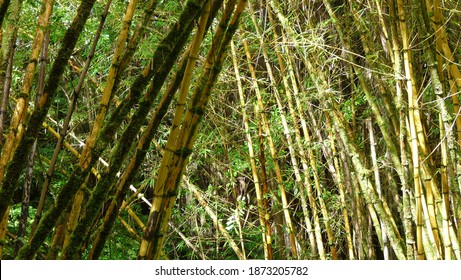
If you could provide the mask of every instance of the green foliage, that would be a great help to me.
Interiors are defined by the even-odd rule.
[[[343,210],[347,210],[351,224],[364,226],[359,230],[352,228],[353,246],[365,243],[364,248],[353,248],[360,258],[371,258],[380,248],[366,237],[375,233],[365,204],[366,193],[358,182],[374,185],[374,178],[367,172],[371,167],[369,136],[362,120],[372,119],[379,162],[379,173],[382,178],[392,178],[395,182],[382,181],[384,196],[400,234],[410,245],[413,229],[408,230],[401,219],[405,206],[401,202],[405,193],[414,196],[412,188],[404,192],[391,188],[403,186],[403,177],[397,176],[397,166],[389,162],[391,150],[383,136],[387,131],[398,148],[400,127],[391,121],[400,117],[396,105],[396,85],[402,85],[405,119],[410,111],[406,106],[408,94],[406,79],[396,80],[392,60],[392,24],[397,24],[380,1],[344,4],[337,1],[313,2],[306,5],[297,1],[251,1],[264,44],[260,42],[250,14],[245,13],[235,39],[236,55],[257,170],[252,170],[235,74],[231,57],[227,57],[207,108],[184,176],[199,188],[205,200],[238,246],[243,244],[248,259],[264,259],[262,233],[266,230],[260,223],[257,205],[254,172],[258,175],[261,187],[264,178],[268,189],[264,196],[268,203],[275,258],[284,259],[291,258],[288,228],[283,211],[287,209],[292,220],[301,258],[319,258],[309,247],[305,220],[314,221],[312,205],[302,205],[301,197],[308,194],[296,180],[291,156],[297,160],[302,179],[307,176],[313,181],[315,171],[321,183],[321,197],[326,204],[329,217],[317,209],[321,235],[327,258],[334,258],[327,242],[336,245],[341,258],[347,258],[347,238]],[[170,221],[163,250],[167,259],[237,259],[236,254],[193,194],[182,187],[178,194]],[[65,140],[80,153],[93,126],[128,2],[113,1],[70,126],[71,135]],[[406,17],[411,40],[412,60],[425,141],[430,154],[420,156],[438,178],[442,175],[440,139],[447,139],[440,129],[440,103],[434,93],[423,53],[426,40],[436,47],[433,38],[422,38],[417,18],[422,13],[417,8]],[[109,116],[132,89],[142,98],[153,74],[136,79],[158,49],[170,44],[159,45],[178,18],[187,1],[160,1],[121,80],[109,109]],[[57,90],[46,120],[56,131],[60,131],[81,71],[86,60],[106,1],[98,1],[93,8],[62,75],[52,79]],[[44,258],[48,252],[53,236],[49,234],[61,212],[66,209],[79,185],[86,177],[86,172],[79,169],[77,156],[64,149],[60,154],[45,204],[45,210],[53,209],[52,215],[45,216],[45,232],[36,258]],[[38,0],[24,0],[15,51],[10,97],[17,97],[23,80],[42,3]],[[133,99],[123,110],[128,114],[119,115],[99,137],[107,142],[94,155],[107,161],[121,142],[121,133],[136,115],[146,111],[146,117],[137,119],[140,129],[132,129],[126,143],[135,145],[152,115],[157,100],[145,107]],[[174,115],[176,106],[170,106],[141,167],[131,183],[135,186],[145,185],[144,194],[150,201]],[[127,223],[127,227],[116,221],[100,259],[136,259],[143,230],[126,211],[119,214]],[[55,2],[50,28],[50,40],[46,71],[47,78],[81,0],[68,0]],[[461,37],[458,31],[461,18],[457,1],[450,0],[443,3],[444,24],[455,59],[443,64],[443,78],[452,77],[446,72],[450,65],[459,65]],[[34,188],[41,188],[56,142],[55,137],[35,123],[31,128],[39,131],[37,159],[34,166],[33,182]],[[4,259],[13,258],[15,239],[19,224],[20,207],[19,194],[9,212],[8,236],[2,240]],[[253,109],[256,99],[253,82],[257,83],[262,95],[264,111],[277,154],[274,160],[269,149],[268,135],[260,135],[258,123],[261,119]],[[203,41],[189,92],[194,91],[217,27],[215,19]],[[454,169],[459,151],[457,147],[449,147],[450,212],[456,207],[456,194],[451,197],[457,183]],[[455,105],[449,93],[450,83],[445,79],[443,101],[450,115],[444,121],[455,125]],[[103,216],[99,216],[89,231],[82,258],[87,258]],[[139,198],[129,204],[141,221],[146,222],[149,209]],[[139,1],[129,32],[128,41],[142,17],[148,1]],[[299,91],[296,118],[292,119],[288,105],[287,90],[295,94],[295,84]],[[306,123],[312,141],[308,144],[303,130],[299,147],[296,143],[295,124],[301,125],[301,117]],[[6,55],[12,18],[8,15],[3,28],[1,53]],[[276,177],[276,160],[280,168],[289,205],[281,205],[281,189]],[[23,241],[27,243],[38,197],[33,197],[29,207],[28,228]],[[301,153],[300,146],[306,151],[313,152],[318,170],[305,167],[300,159],[304,156],[308,164],[311,159]],[[247,43],[257,79],[251,77],[242,39]],[[291,154],[281,117],[286,117],[294,147]],[[10,98],[4,133],[6,134],[16,100]],[[172,75],[179,68],[174,59],[166,60],[152,67],[172,66]],[[376,104],[386,123],[376,123],[376,113],[371,110],[370,102]],[[411,159],[408,135],[404,135],[406,143],[396,156],[400,160],[402,151]],[[39,79],[36,73],[29,104],[32,109]],[[103,192],[100,207],[106,207],[114,196]],[[129,163],[120,159],[120,172],[110,178],[116,181]],[[349,128],[347,142],[337,134],[344,126]],[[346,201],[340,199],[338,181],[333,179],[341,179]],[[330,175],[334,158],[338,160],[341,169]],[[130,144],[120,150],[128,158],[133,154]],[[164,76],[153,84],[168,83],[174,75]],[[101,174],[111,169],[97,163],[94,168]],[[328,222],[333,234],[333,240],[329,240],[324,222]],[[406,184],[413,186],[411,161]],[[363,167],[349,166],[353,157],[358,158]],[[22,186],[25,175],[18,173],[14,178]],[[401,47],[403,33],[399,29],[396,44]],[[274,89],[280,94],[282,109],[277,105]],[[384,12],[382,25],[376,5],[380,5]],[[271,65],[276,80],[271,79],[266,65]],[[388,217],[377,212],[380,223],[387,222]],[[336,154],[329,152],[333,134]],[[280,2],[281,15],[270,5]],[[264,165],[266,173],[263,179],[261,153],[265,155]],[[365,95],[364,83],[371,92],[371,98]],[[294,78],[288,70],[289,61],[293,67]],[[313,190],[314,199],[318,205],[318,191]],[[329,2],[335,17],[326,9]],[[165,91],[163,87],[159,92],[159,100]],[[269,61],[264,61],[263,47]],[[98,209],[87,209],[81,215]],[[351,147],[360,151],[353,155]],[[304,217],[304,209],[312,216]],[[15,196],[23,189],[18,186]],[[26,155],[24,148],[17,152]],[[260,140],[265,144],[261,152]],[[441,215],[437,212],[438,226]],[[429,17],[436,14],[429,10]]]

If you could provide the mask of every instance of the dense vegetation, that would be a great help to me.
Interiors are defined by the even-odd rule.
[[[0,219],[0,255],[2,259],[404,259],[461,259],[461,109],[460,105],[461,3],[456,0],[193,0],[0,0],[0,87],[3,93],[0,102]]]

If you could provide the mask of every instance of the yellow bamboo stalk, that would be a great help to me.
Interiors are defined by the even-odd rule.
[[[252,170],[253,181],[255,186],[259,220],[261,224],[265,228],[262,232],[262,238],[264,246],[265,259],[272,259],[272,240],[270,232],[270,225],[267,223],[269,219],[267,210],[264,206],[262,198],[261,189],[259,179],[258,170],[256,164],[255,155],[253,147],[253,143],[250,131],[248,116],[246,112],[246,105],[244,93],[238,64],[234,41],[232,39],[231,44],[231,50],[232,58],[235,74],[239,96],[242,113],[242,116],[244,124],[245,134],[248,150],[250,163]]]
[[[427,15],[428,11],[426,6],[426,2],[422,1],[420,6],[423,14],[419,19],[420,27],[424,36],[428,39],[424,41],[424,53],[429,69],[431,84],[435,94],[439,111],[440,134],[441,140],[440,144],[441,148],[441,180],[442,198],[440,199],[439,191],[436,185],[432,186],[435,199],[437,203],[437,209],[442,217],[441,237],[443,242],[444,251],[441,250],[445,259],[451,259],[452,243],[450,239],[450,233],[448,217],[450,209],[449,202],[449,189],[448,166],[449,162],[447,149],[450,148],[450,156],[452,159],[451,165],[455,166],[457,161],[454,149],[456,144],[455,143],[454,135],[451,131],[451,125],[448,111],[445,104],[444,96],[443,77],[442,68],[437,64],[442,63],[441,58],[437,56],[436,49],[431,46],[427,40],[432,39],[429,19]],[[438,239],[436,242],[440,242]]]
[[[48,249],[47,258],[49,260],[55,260],[57,259],[62,247],[62,243],[63,243],[65,237],[65,233],[66,225],[64,220],[63,217],[67,217],[67,215],[65,215],[61,217],[62,222],[59,222],[58,226],[56,227],[54,236],[53,237],[52,243],[49,250]]]
[[[398,170],[401,179],[403,198],[403,210],[407,255],[408,259],[414,259],[416,251],[414,234],[413,215],[411,210],[412,200],[410,199],[409,168],[409,163],[407,155],[406,143],[407,125],[406,107],[404,106],[403,87],[404,76],[402,73],[402,60],[399,43],[398,29],[398,21],[395,13],[396,11],[395,0],[391,0],[389,3],[389,8],[391,20],[390,23],[392,34],[392,47],[394,59],[394,64],[393,64],[396,93],[395,101],[397,109],[399,112],[399,130],[397,134],[399,135],[399,140],[400,156],[402,165],[402,169]]]
[[[264,106],[262,95],[259,88],[255,71],[252,65],[252,57],[250,53],[248,45],[245,39],[242,39],[247,59],[247,62],[250,72],[252,78],[253,88],[255,91],[257,99],[257,107],[255,111],[260,115],[265,135],[269,145],[271,156],[273,160],[274,164],[274,169],[276,173],[276,178],[280,193],[284,215],[285,220],[288,231],[290,238],[291,251],[293,255],[293,257],[297,258],[298,254],[296,246],[296,239],[290,213],[288,210],[289,208],[289,203],[287,199],[284,182],[282,176],[281,169],[279,165],[278,158],[278,153],[275,146],[270,128],[265,113],[261,113],[265,111],[265,104]]]
[[[102,126],[114,92],[114,86],[116,78],[119,73],[119,68],[129,31],[138,0],[130,0],[126,10],[122,27],[117,42],[108,76],[99,105],[98,113],[93,123],[93,127],[91,132],[87,139],[80,158],[79,165],[85,169],[89,164],[91,159],[91,151],[95,144],[97,136]],[[72,208],[67,225],[66,236],[64,241],[63,250],[66,250],[69,244],[71,235],[76,227],[84,199],[84,185],[78,191],[73,201]]]
[[[122,217],[118,216],[118,218],[123,226],[127,229],[128,232],[134,236],[136,240],[140,241],[141,239],[141,238],[136,232]]]
[[[11,158],[16,148],[17,144],[21,141],[24,129],[22,126],[25,121],[28,109],[28,104],[36,68],[43,43],[45,35],[45,31],[48,27],[53,8],[54,0],[44,0],[41,13],[39,16],[36,31],[32,45],[31,52],[21,88],[21,93],[16,101],[16,105],[11,118],[9,132],[2,150],[0,161],[0,178],[3,178],[5,167],[8,162]]]
[[[187,163],[189,154],[184,151],[190,151],[195,140],[197,124],[199,124],[200,116],[198,116],[189,109],[184,119],[181,131],[178,135],[181,139],[173,138],[169,137],[163,156],[160,168],[158,173],[159,175],[154,188],[154,195],[153,205],[148,218],[147,227],[141,243],[138,258],[158,258],[163,244],[164,236],[155,236],[157,232],[163,232],[166,228],[167,222],[171,214],[172,207],[176,198],[175,194],[181,179],[182,174]],[[225,29],[235,7],[235,1],[231,1],[226,7],[217,30],[216,30],[211,49],[208,54],[202,74],[209,76],[210,71],[215,62],[219,62],[225,53],[217,54],[218,45],[222,42]],[[204,28],[210,11],[210,1],[206,1],[204,8],[198,27],[200,29]],[[203,110],[201,96],[205,97],[205,105],[210,93],[211,88],[207,88],[204,92],[196,92],[198,96],[193,97],[193,103],[200,102],[197,106]],[[239,12],[239,5],[237,5],[236,14]],[[182,116],[183,112],[178,109],[178,113]],[[209,82],[214,84],[214,78]],[[183,139],[189,142],[183,144]],[[199,85],[202,90],[204,85]],[[175,129],[172,125],[171,132]],[[203,82],[203,76],[199,80]],[[237,15],[237,20],[241,15]],[[197,33],[202,32],[198,29]],[[194,59],[189,62],[193,63]]]
[[[408,98],[408,111],[410,138],[410,144],[412,156],[413,170],[413,178],[415,190],[416,207],[415,211],[416,219],[416,232],[417,238],[416,242],[417,248],[417,259],[424,259],[425,257],[423,242],[423,230],[422,232],[423,222],[422,193],[419,152],[418,137],[418,125],[420,125],[419,112],[417,101],[417,96],[416,87],[414,79],[411,61],[411,55],[408,32],[403,1],[401,0],[397,0],[397,5],[399,26],[402,43],[403,62],[404,66],[407,90]]]
[[[202,42],[205,30],[206,22],[207,22],[210,10],[210,1],[206,6],[207,7],[202,16],[198,25],[198,29],[193,41],[189,55],[186,67],[185,72],[179,93],[173,121],[165,150],[171,150],[175,148],[170,145],[174,145],[177,143],[173,139],[177,139],[180,129],[180,125],[182,120],[184,116],[186,102],[192,78],[193,70],[195,67],[198,58],[199,48]],[[168,152],[164,154],[164,159],[161,161],[170,161],[173,155]],[[163,173],[159,173],[159,180],[164,180],[161,175]]]
[[[235,253],[240,260],[244,260],[245,258],[244,254],[242,252],[239,247],[219,220],[216,215],[214,211],[209,207],[207,202],[206,201],[203,197],[198,188],[191,183],[187,180],[185,180],[185,182],[189,190],[193,193],[196,198],[213,221],[213,223],[220,233],[225,237],[227,242],[228,242]]]
[[[183,233],[171,222],[167,223],[181,238],[186,244],[186,245],[199,255],[200,255],[203,260],[206,260],[207,258],[203,251],[199,251],[192,243],[187,236]],[[122,205],[120,208],[120,212],[121,212],[126,209],[128,213],[133,219],[139,227],[143,230],[145,229],[145,225],[128,204],[128,201],[123,201]],[[143,195],[138,193],[141,189],[141,188],[137,190],[132,186],[130,186],[130,189],[135,192],[134,196],[137,197],[135,196],[141,197],[142,201],[150,207],[152,207],[152,205]],[[137,237],[137,239],[140,243],[142,239],[139,235],[139,240]],[[121,220],[121,219],[120,215],[116,216]],[[138,236],[137,234],[136,232],[136,236]]]
[[[99,105],[98,113],[94,121],[92,130],[86,141],[79,164],[84,168],[89,164],[91,151],[95,144],[97,136],[103,124],[106,114],[115,91],[113,87],[116,79],[119,74],[119,68],[131,24],[137,4],[139,0],[130,0],[126,10],[121,30],[118,37],[113,56],[111,65]]]
[[[457,129],[458,144],[461,145],[461,116],[459,113],[460,111],[459,96],[457,92],[461,91],[461,73],[458,67],[458,63],[457,63],[453,54],[450,47],[448,37],[446,33],[445,24],[442,12],[442,5],[440,0],[426,0],[427,4],[427,7],[432,7],[431,13],[432,15],[431,22],[433,23],[436,40],[437,44],[436,45],[439,53],[443,53],[443,57],[448,65],[450,88],[451,89],[455,115],[455,121]],[[443,67],[440,64],[439,67]]]
[[[441,166],[440,171],[441,175],[442,193],[442,227],[442,237],[444,245],[444,260],[452,260],[452,247],[450,234],[449,229],[449,219],[447,214],[449,213],[449,194],[448,181],[449,181],[447,168],[448,166],[448,162],[447,143],[445,139],[441,139]],[[441,115],[439,121],[440,132],[441,138],[445,135],[445,130],[443,126],[442,119]]]
[[[304,189],[310,188],[310,184],[308,180],[302,181],[301,172],[298,166],[297,153],[303,165],[305,179],[309,176],[309,169],[300,134],[297,115],[294,109],[293,100],[291,93],[292,90],[288,82],[287,73],[284,60],[281,55],[283,50],[277,44],[276,49],[280,70],[280,72],[285,90],[286,100],[285,102],[281,98],[280,93],[276,85],[276,81],[270,64],[265,41],[258,25],[253,7],[250,2],[249,7],[251,16],[260,44],[266,67],[271,83],[272,90],[274,93],[282,124],[289,151],[296,182],[300,191],[301,204],[303,208],[307,208],[306,201],[304,195]],[[314,174],[314,180],[317,193],[317,197],[320,203],[324,223],[328,238],[331,254],[333,259],[337,259],[336,249],[334,245],[334,238],[329,223],[329,215],[324,201],[316,164],[315,158],[311,157],[312,170]],[[284,107],[282,103],[287,103],[295,130],[295,140],[293,140],[291,134],[287,119],[284,112]],[[274,37],[276,41],[280,36],[274,28]],[[275,23],[271,13],[269,13],[269,18],[273,26]],[[305,217],[307,227],[309,228],[310,221]],[[312,206],[315,207],[315,200]],[[294,141],[297,144],[295,148]],[[315,246],[313,250],[315,255]],[[313,240],[313,236],[309,239]],[[316,243],[311,242],[311,245]]]
[[[153,257],[157,259],[159,250],[162,246],[164,238],[158,234],[165,231],[166,222],[170,217],[173,205],[175,200],[177,189],[197,136],[198,129],[202,116],[207,105],[218,74],[226,54],[225,50],[237,27],[241,16],[247,3],[247,0],[240,0],[237,5],[227,5],[218,28],[222,28],[221,32],[224,36],[215,36],[203,70],[189,108],[183,122],[180,135],[173,150],[165,149],[165,155],[168,151],[173,154],[171,161],[163,161],[159,173],[166,172],[166,180],[159,180],[156,182],[153,209],[150,214],[145,235],[145,239],[141,245],[139,257],[144,258],[149,257],[153,251]],[[167,147],[171,147],[169,142]],[[151,242],[147,241],[151,238]]]
[[[45,36],[45,31],[49,24],[50,17],[51,17],[54,0],[43,0],[42,9],[38,19],[36,31],[33,40],[31,53],[29,57],[29,62],[26,69],[19,97],[16,101],[15,108],[11,117],[11,121],[9,131],[6,138],[5,144],[2,148],[0,159],[0,178],[3,178],[6,165],[13,155],[19,142],[21,141],[24,130],[23,124],[25,121],[28,109],[28,104],[30,97],[30,93],[35,75],[35,72]],[[1,220],[1,224],[9,222],[8,221],[9,206],[4,217],[7,220]],[[0,239],[4,238],[6,232],[0,227]],[[3,245],[0,245],[0,258],[2,255]],[[1,139],[4,135],[0,135]],[[3,133],[3,128],[1,134]]]
[[[300,196],[308,232],[312,231],[309,216],[306,217],[307,211],[306,201],[304,197],[304,189],[306,189],[308,194],[310,205],[313,210],[314,218],[315,223],[318,223],[318,219],[316,200],[313,196],[311,186],[310,172],[312,172],[314,177],[314,183],[323,218],[324,225],[326,230],[332,259],[337,259],[337,256],[334,238],[330,224],[330,216],[323,198],[323,193],[318,172],[317,160],[311,148],[312,144],[310,137],[310,133],[307,128],[306,122],[302,112],[301,103],[299,99],[299,91],[293,68],[291,61],[292,53],[287,46],[286,37],[283,31],[281,35],[277,32],[277,28],[274,28],[274,40],[282,39],[281,44],[276,44],[276,50],[282,79],[285,90],[286,99],[294,128],[296,146],[304,171],[304,185],[300,184],[300,188],[301,192]],[[315,237],[318,244],[316,247],[313,234],[309,234],[312,254],[316,255],[317,248],[319,246],[320,258],[325,259],[320,226],[315,224]],[[269,15],[270,22],[275,26],[275,21],[270,10]],[[301,130],[297,120],[301,120],[302,129],[304,136],[304,142],[301,136]],[[293,96],[295,97],[297,106],[296,111],[293,102]],[[296,171],[297,167],[297,163],[293,161],[293,167]],[[308,147],[306,156],[304,145]],[[280,55],[285,53],[285,59]],[[270,65],[265,66],[270,70]],[[291,82],[289,85],[288,76]],[[288,145],[291,142],[287,139]],[[278,109],[283,112],[282,108]]]

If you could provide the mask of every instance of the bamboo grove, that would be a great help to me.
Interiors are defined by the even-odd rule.
[[[0,82],[2,93],[0,104],[0,255],[2,259],[336,259],[461,260],[461,122],[459,96],[461,90],[460,45],[461,4],[455,0],[199,0],[177,1],[139,0],[0,0]]]

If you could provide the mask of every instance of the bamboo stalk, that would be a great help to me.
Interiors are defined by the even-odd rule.
[[[18,118],[16,114],[13,114],[10,126],[10,130],[7,136],[5,146],[2,148],[4,125],[7,114],[8,101],[11,89],[13,74],[14,57],[16,48],[17,34],[18,34],[20,14],[22,9],[23,0],[13,2],[12,9],[11,21],[8,25],[8,32],[10,36],[7,43],[7,49],[4,62],[2,59],[2,69],[5,64],[5,74],[2,86],[2,98],[0,112],[0,146],[1,150],[0,165],[0,178],[3,177],[6,165],[11,158],[17,144],[14,137],[22,137],[23,129],[17,130],[17,124]],[[4,222],[2,219],[1,223],[8,223],[9,206],[7,207],[4,213],[0,214],[0,217],[6,219]],[[6,233],[6,229],[0,228],[0,239],[4,239]],[[3,243],[0,246],[0,257],[2,256],[3,248]],[[9,197],[8,191],[1,196]],[[0,8],[0,17],[2,12],[3,4]],[[3,190],[2,185],[0,187],[0,194]],[[35,64],[31,63],[27,66],[36,65],[37,60]],[[41,44],[38,47],[38,52],[40,52]],[[20,226],[19,233],[23,231]],[[34,53],[32,53],[31,58],[34,58]],[[32,67],[33,69],[28,68],[27,70],[36,70]],[[15,254],[17,254],[17,249],[15,249]],[[25,207],[23,211],[27,211]],[[19,240],[17,245],[20,245]],[[27,79],[27,73],[25,77]]]
[[[64,36],[62,46],[50,71],[47,82],[44,89],[44,93],[30,117],[27,130],[22,141],[18,145],[17,151],[7,168],[7,173],[3,179],[2,190],[12,191],[17,183],[18,178],[17,174],[24,168],[25,162],[25,158],[30,151],[33,141],[38,134],[41,124],[45,118],[52,101],[56,94],[59,82],[64,72],[69,57],[78,40],[79,35],[82,31],[87,19],[96,0],[84,0],[78,8],[76,16]],[[38,248],[37,246],[31,250],[30,243],[21,249],[18,256],[20,258],[32,258]],[[0,206],[0,213],[3,213]]]
[[[165,81],[166,76],[172,68],[173,64],[186,40],[188,35],[194,26],[193,22],[194,16],[198,16],[200,6],[189,4],[184,10],[178,22],[181,22],[183,28],[177,29],[172,29],[170,36],[179,32],[177,44],[165,59],[165,65],[159,68],[153,78],[155,82],[147,91],[139,105],[138,109],[134,114],[116,146],[112,152],[110,160],[110,169],[98,182],[85,207],[86,211],[85,216],[77,225],[75,230],[77,234],[72,235],[67,252],[65,246],[63,256],[66,258],[74,258],[79,251],[78,249],[84,242],[83,236],[89,233],[90,227],[94,222],[101,204],[106,198],[118,171],[120,170],[123,162],[127,155],[126,151],[130,149],[135,139],[133,134],[138,132],[149,111],[151,106],[154,101],[157,94]],[[207,20],[206,16],[204,23],[203,28]]]
[[[246,111],[246,105],[240,73],[237,58],[237,54],[235,48],[234,42],[232,39],[231,44],[231,50],[232,58],[238,90],[245,133],[249,156],[250,163],[252,171],[253,181],[255,186],[259,220],[262,227],[262,239],[264,247],[265,259],[273,259],[272,252],[271,232],[270,225],[267,224],[266,216],[268,213],[263,202],[262,194],[256,162],[255,157],[252,138],[250,132],[249,122],[248,117]]]
[[[316,200],[313,196],[311,188],[311,184],[310,173],[312,172],[314,179],[314,184],[317,196],[317,201],[319,202],[324,224],[328,239],[328,242],[332,259],[337,259],[337,255],[336,251],[335,242],[330,224],[330,216],[323,197],[323,193],[320,181],[320,177],[318,171],[317,160],[314,155],[311,148],[308,149],[307,156],[304,146],[311,147],[312,142],[310,138],[310,133],[307,129],[305,119],[301,117],[302,127],[303,125],[304,142],[301,136],[301,130],[298,124],[298,112],[302,112],[299,100],[296,100],[297,104],[297,110],[295,110],[293,102],[293,96],[298,97],[299,91],[291,63],[291,52],[286,46],[286,40],[282,31],[282,36],[278,34],[277,29],[274,29],[274,39],[277,40],[282,37],[282,43],[276,50],[282,79],[285,90],[286,99],[295,133],[296,151],[299,155],[304,171],[304,185],[300,184],[302,208],[306,208],[305,213],[306,226],[308,230],[311,228],[309,218],[306,214],[307,206],[303,190],[306,189],[308,194],[311,207],[314,209],[314,222],[316,219],[318,224],[318,216],[316,208]],[[323,247],[321,240],[320,227],[317,223],[315,232],[317,240],[319,246]],[[314,241],[314,236],[310,236],[311,246],[315,257],[317,248]],[[275,20],[272,15],[272,11],[269,11],[269,18],[272,24],[275,25]],[[288,70],[285,64],[284,60],[280,54],[286,53]],[[296,174],[298,164],[294,159],[292,164]],[[321,259],[325,259],[324,250],[322,247],[320,250]],[[295,149],[293,147],[290,152],[294,158]],[[280,108],[281,102],[278,102],[279,110],[283,112],[283,108]],[[291,77],[291,88],[288,82],[288,77]],[[287,136],[287,142],[291,148],[290,142]],[[270,65],[267,65],[268,69],[270,69]]]
[[[186,185],[189,190],[193,193],[196,198],[213,221],[214,226],[218,229],[221,234],[225,237],[227,242],[228,242],[235,253],[240,260],[244,260],[245,258],[244,254],[242,252],[237,244],[219,220],[213,209],[211,209],[206,201],[203,197],[198,188],[191,183],[187,180],[185,180]]]
[[[416,219],[416,233],[417,259],[425,259],[422,230],[423,225],[422,216],[423,212],[421,199],[422,193],[419,152],[418,137],[418,127],[420,127],[419,111],[417,103],[417,96],[411,61],[410,62],[411,56],[408,33],[408,29],[406,24],[406,20],[404,6],[402,0],[397,0],[397,15],[402,43],[403,62],[408,96],[408,113],[410,137],[410,143],[413,166],[413,178],[415,191],[416,207],[415,211]]]
[[[381,185],[381,181],[379,171],[376,152],[376,145],[372,124],[372,120],[368,118],[365,122],[367,127],[369,131],[370,147],[372,162],[372,169],[374,174],[375,184],[376,189],[379,199],[383,200]],[[384,259],[389,261],[389,247],[385,223],[381,223],[382,238],[383,248]]]
[[[277,153],[272,135],[267,119],[266,114],[261,112],[265,112],[265,106],[263,103],[263,99],[257,80],[256,74],[253,66],[252,65],[252,57],[249,51],[248,45],[245,39],[243,39],[243,43],[247,59],[247,63],[252,77],[253,88],[255,91],[257,99],[257,106],[255,112],[260,115],[265,136],[269,145],[271,156],[273,160],[274,164],[274,168],[276,173],[277,183],[280,191],[280,195],[282,200],[282,204],[286,225],[288,229],[288,233],[290,237],[290,241],[291,251],[294,258],[298,258],[298,254],[296,246],[296,239],[292,222],[291,215],[288,210],[289,208],[289,203],[287,199],[284,183],[282,177],[281,169],[279,165],[278,153]],[[299,173],[297,179],[299,183]]]
[[[409,161],[407,157],[406,138],[407,131],[406,120],[407,120],[406,109],[403,97],[403,81],[404,77],[402,70],[401,56],[398,35],[397,17],[396,13],[395,0],[390,0],[389,5],[390,17],[391,21],[390,23],[392,35],[392,45],[394,60],[394,75],[396,90],[396,96],[395,100],[397,109],[399,112],[399,140],[400,156],[402,164],[402,169],[399,171],[401,180],[402,187],[401,187],[403,199],[403,219],[405,231],[406,249],[408,259],[414,259],[416,254],[415,239],[413,231],[414,225],[413,219],[414,215],[412,214],[411,207],[409,177]]]
[[[180,65],[177,70],[165,93],[157,105],[147,127],[144,131],[126,168],[121,177],[116,184],[115,193],[115,197],[112,201],[105,215],[103,223],[100,227],[97,234],[90,253],[89,259],[97,258],[101,252],[105,241],[115,221],[118,205],[120,205],[135,175],[147,153],[150,144],[162,120],[165,115],[176,92],[179,87],[184,74],[187,60],[191,46],[184,52],[183,56],[180,60]],[[219,1],[214,1],[206,26],[206,30],[208,30],[222,3]],[[159,83],[154,79],[151,83],[149,90],[154,90],[153,86]]]
[[[91,48],[83,69],[80,73],[79,80],[78,84],[74,91],[71,102],[69,106],[67,114],[61,129],[60,130],[60,136],[55,146],[48,170],[47,171],[45,181],[43,185],[40,200],[37,209],[35,217],[34,222],[31,229],[31,237],[34,234],[43,210],[44,201],[49,188],[59,154],[63,145],[63,142],[67,133],[71,118],[75,109],[80,92],[83,87],[84,83],[91,61],[94,56],[97,44],[100,36],[112,1],[108,0],[104,10],[101,16],[101,20],[97,30],[95,34]]]
[[[205,110],[211,94],[211,92],[221,68],[226,53],[226,49],[239,23],[240,18],[245,8],[247,0],[240,0],[236,6],[234,14],[231,19],[231,14],[234,9],[234,5],[227,5],[213,40],[211,49],[208,54],[204,67],[182,125],[179,139],[171,139],[167,143],[159,172],[159,176],[154,189],[154,197],[153,206],[149,215],[146,229],[138,256],[140,259],[151,258],[159,258],[164,240],[163,232],[165,231],[167,223],[170,217],[173,205],[175,201],[177,189],[197,136],[197,132],[199,127],[202,116]]]
[[[134,14],[138,1],[139,0],[130,0],[125,13],[122,26],[117,41],[108,75],[99,105],[98,113],[94,121],[92,130],[86,141],[79,164],[85,167],[89,164],[90,158],[89,158],[92,148],[94,147],[97,136],[103,124],[111,100],[114,94],[114,87],[115,81],[120,74],[119,68],[129,31]]]
[[[442,218],[442,236],[444,251],[443,251],[445,259],[452,260],[452,244],[450,239],[448,215],[449,215],[449,192],[447,168],[449,159],[448,158],[447,150],[453,151],[453,148],[455,144],[454,136],[450,128],[451,125],[447,108],[445,104],[445,100],[441,97],[444,95],[442,81],[439,75],[440,73],[435,56],[436,51],[425,40],[425,48],[424,52],[427,60],[430,72],[431,84],[435,94],[440,116],[441,152],[442,159],[441,162],[442,203],[439,207]],[[422,32],[428,39],[433,37],[430,34],[430,23],[427,14],[427,9],[423,0],[421,3],[421,9],[423,13],[423,17],[419,21]],[[453,160],[456,160],[456,155],[452,152],[449,157]],[[451,166],[455,165],[454,162],[450,162]]]

